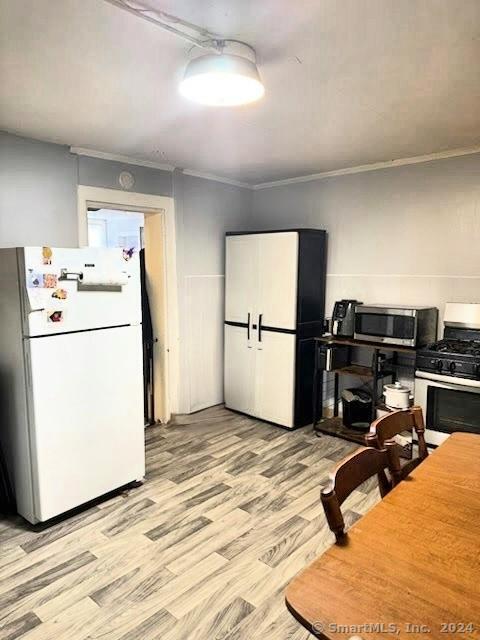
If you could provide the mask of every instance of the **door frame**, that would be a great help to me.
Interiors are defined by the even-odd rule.
[[[163,284],[166,334],[167,341],[164,351],[165,377],[165,411],[161,421],[169,422],[172,413],[178,413],[179,391],[179,367],[180,363],[179,344],[179,329],[176,248],[176,233],[174,199],[171,197],[129,192],[119,190],[79,185],[77,189],[78,235],[78,247],[88,246],[88,207],[106,208],[162,215],[164,232],[163,236],[164,246],[164,266],[165,280]]]

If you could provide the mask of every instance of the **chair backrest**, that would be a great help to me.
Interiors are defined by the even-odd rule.
[[[424,435],[425,429],[422,410],[420,407],[414,407],[404,410],[395,411],[379,418],[372,423],[369,432],[365,437],[366,445],[379,449],[383,449],[386,442],[390,441],[397,435],[405,431],[413,429],[417,435],[419,455],[401,468],[401,479],[405,478],[416,466],[428,456],[428,450],[426,444]]]
[[[370,447],[362,447],[340,462],[336,467],[331,475],[329,484],[321,490],[321,500],[330,529],[334,532],[337,542],[341,541],[345,534],[345,524],[340,507],[349,495],[366,480],[376,474],[378,478],[379,486],[382,497],[387,494],[399,478],[400,466],[399,458],[393,443],[387,443],[385,449],[380,450]],[[390,472],[391,480],[387,479],[385,472],[386,467]]]

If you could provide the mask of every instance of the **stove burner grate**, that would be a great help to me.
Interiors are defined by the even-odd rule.
[[[439,353],[468,355],[476,357],[480,357],[480,340],[460,340],[448,339],[446,340],[442,340],[434,344],[430,348],[430,350]]]

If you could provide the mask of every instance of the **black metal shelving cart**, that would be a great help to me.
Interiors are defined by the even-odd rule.
[[[356,442],[363,443],[364,433],[344,427],[338,411],[340,399],[339,394],[339,376],[344,375],[355,376],[372,382],[372,422],[376,417],[377,408],[385,406],[379,402],[378,383],[389,376],[394,383],[397,378],[397,371],[401,366],[414,371],[414,358],[411,366],[398,364],[398,353],[408,354],[414,356],[416,351],[414,348],[384,343],[376,343],[348,338],[344,338],[333,336],[315,337],[315,353],[313,387],[313,427],[317,435],[325,434],[332,435]],[[324,417],[323,406],[323,390],[325,370],[320,364],[321,360],[320,355],[321,349],[329,345],[342,345],[351,348],[356,347],[367,348],[372,351],[372,360],[371,366],[352,364],[328,371],[334,374],[334,397],[333,418]],[[390,354],[389,358],[381,358],[382,353]]]

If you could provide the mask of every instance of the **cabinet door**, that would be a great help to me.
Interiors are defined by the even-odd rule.
[[[258,314],[262,314],[262,326],[290,329],[296,329],[297,303],[298,255],[298,232],[283,232],[281,233],[259,234],[259,262],[258,271],[259,275],[257,315],[253,322],[258,321]]]
[[[256,414],[259,418],[277,423],[287,427],[293,427],[294,415],[295,373],[295,356],[296,336],[291,334],[263,331],[256,350],[257,357],[256,366]]]
[[[254,414],[255,386],[255,365],[256,351],[247,338],[247,328],[225,325],[225,351],[224,384],[225,405],[228,408],[250,414]]]
[[[226,236],[226,278],[225,301],[225,321],[247,323],[249,312],[253,323],[253,315],[256,311],[256,304],[258,288],[258,235]]]

